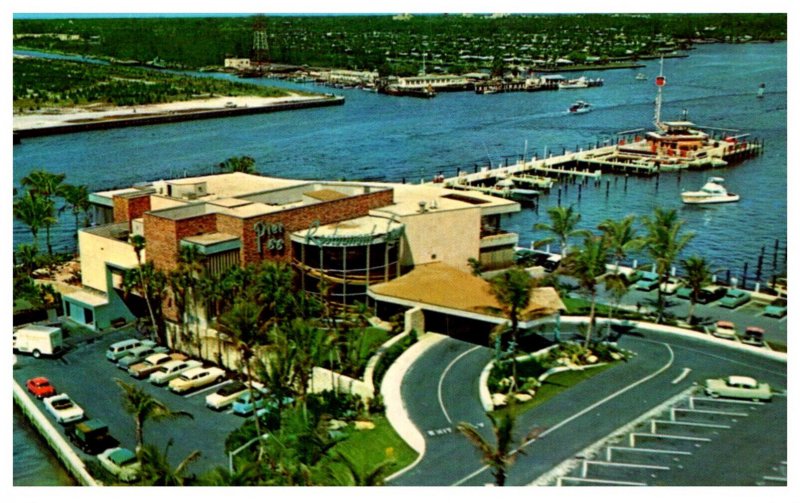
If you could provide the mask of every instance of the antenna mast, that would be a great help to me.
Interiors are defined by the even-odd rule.
[[[655,102],[655,108],[654,123],[656,127],[660,130],[664,130],[661,120],[662,92],[662,87],[666,84],[666,80],[663,74],[663,54],[660,63],[660,70],[659,74],[656,78],[657,94]]]

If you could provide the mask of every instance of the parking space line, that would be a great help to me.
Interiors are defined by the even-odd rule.
[[[630,434],[630,439],[631,447],[635,447],[635,438],[639,437],[644,438],[660,439],[681,440],[701,442],[710,442],[711,439],[703,437],[695,437],[675,435],[659,434],[645,433],[639,432],[635,432]]]
[[[672,415],[673,421],[676,412],[702,414],[731,416],[740,417],[748,417],[750,414],[743,412],[737,412],[720,410],[706,409],[697,409],[674,408],[672,411]]]
[[[205,387],[194,392],[182,396],[189,398],[208,391],[214,390],[224,385],[232,382],[230,379],[212,386]]]
[[[606,458],[610,461],[612,454],[612,450],[615,450],[631,452],[640,452],[656,454],[671,455],[692,455],[693,453],[689,451],[668,450],[637,447],[615,446],[607,446]]]
[[[706,428],[731,429],[730,425],[721,425],[705,423],[698,423],[681,421],[655,419],[651,421],[651,433],[655,433],[656,424],[667,424],[683,426],[688,426]]]
[[[592,484],[610,485],[631,486],[645,486],[646,484],[637,482],[621,481],[612,480],[606,479],[585,479],[577,477],[559,477],[557,486],[562,486],[561,482],[565,480],[568,481],[584,482]]]
[[[763,476],[763,480],[772,481],[783,482],[787,482],[787,477],[764,476]]]
[[[670,468],[665,466],[659,465],[653,465],[630,463],[623,463],[606,461],[594,460],[585,460],[583,464],[593,464],[605,466],[617,466],[625,468],[638,468],[642,469],[665,470],[670,470]]]
[[[703,401],[715,403],[731,404],[744,405],[750,406],[751,405],[756,405],[761,406],[765,405],[763,402],[757,401],[756,402],[722,398],[700,397],[692,397],[691,399],[694,401]]]

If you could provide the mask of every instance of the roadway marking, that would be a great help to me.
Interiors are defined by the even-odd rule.
[[[784,377],[786,377],[787,373],[773,370],[755,365],[749,364],[739,360],[728,358],[711,353],[699,350],[679,344],[672,343],[675,346],[688,351],[704,355],[714,358],[726,361],[765,372]]]
[[[451,361],[447,366],[440,377],[438,384],[438,389],[437,391],[439,404],[446,419],[449,424],[452,424],[452,420],[446,410],[443,401],[443,396],[442,392],[444,379],[449,371],[455,363],[463,357],[472,352],[479,349],[482,349],[482,346],[476,346],[463,352]]]
[[[680,375],[675,378],[672,382],[670,383],[674,385],[678,383],[688,376],[692,369],[688,368],[684,368]]]
[[[544,437],[576,419],[624,393],[650,380],[664,372],[671,367],[674,360],[674,353],[670,345],[665,343],[652,341],[646,341],[662,345],[669,351],[669,359],[667,363],[655,372],[636,381],[565,419],[542,433],[536,438],[530,440],[511,452],[515,454],[535,441]],[[482,467],[451,485],[460,485],[472,478],[487,470],[489,467]]]

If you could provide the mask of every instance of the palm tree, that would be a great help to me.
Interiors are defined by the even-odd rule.
[[[161,331],[157,322],[148,286],[148,281],[145,280],[144,264],[142,262],[142,252],[146,246],[145,236],[136,234],[130,237],[130,242],[135,253],[137,262],[140,282],[139,286],[141,287],[143,296],[147,306],[152,325],[160,344],[164,343]]]
[[[13,207],[13,216],[29,227],[32,234],[35,248],[38,248],[38,233],[41,228],[52,225],[56,222],[54,205],[51,201],[31,192],[26,192],[24,195],[15,199]]]
[[[211,471],[206,473],[201,476],[201,484],[209,486],[220,486],[229,487],[258,485],[261,480],[259,465],[254,462],[247,460],[242,460],[236,462],[233,473],[226,468],[218,466]]]
[[[240,157],[232,157],[227,159],[219,164],[219,168],[224,172],[241,172],[251,174],[256,174],[255,161],[251,156],[242,156]]]
[[[248,392],[254,397],[253,378],[251,360],[254,355],[253,347],[258,341],[263,332],[263,326],[260,320],[262,307],[245,298],[238,298],[231,309],[219,317],[218,323],[223,330],[232,336],[239,352],[241,361],[246,369]],[[264,449],[259,423],[257,419],[255,423],[257,436],[259,440],[259,455],[260,460]]]
[[[46,242],[48,254],[52,255],[52,247],[50,239],[50,228],[57,223],[55,216],[55,204],[52,198],[59,194],[60,187],[66,175],[52,173],[42,170],[34,170],[20,180],[21,184],[28,189],[31,194],[41,197],[46,201],[49,209],[48,214],[53,218],[48,218],[42,221],[42,225],[45,227],[46,235]]]
[[[687,318],[687,323],[691,324],[699,295],[703,288],[711,283],[712,272],[709,263],[702,257],[694,255],[680,262],[685,272],[683,280],[684,285],[691,290],[690,297],[690,306]]]
[[[608,247],[611,254],[614,258],[615,269],[618,271],[620,263],[626,258],[629,251],[637,250],[643,246],[643,240],[637,236],[636,228],[633,225],[635,221],[635,215],[629,215],[620,220],[607,219],[598,225],[598,229],[602,231]]]
[[[581,218],[581,214],[574,210],[573,204],[568,207],[561,207],[563,206],[552,207],[547,210],[551,223],[538,222],[534,227],[535,230],[545,230],[555,236],[537,241],[537,245],[551,242],[555,239],[559,240],[561,255],[566,256],[568,252],[568,239],[575,235],[581,234],[585,232],[576,228]]]
[[[566,257],[564,266],[568,274],[576,279],[582,289],[589,293],[591,298],[590,319],[585,340],[584,347],[587,348],[592,337],[595,320],[596,297],[598,282],[598,277],[604,274],[608,258],[607,242],[602,238],[597,236],[586,236],[582,248]]]
[[[532,277],[522,267],[517,266],[507,269],[493,279],[490,285],[491,291],[511,323],[510,346],[517,347],[517,342],[519,319],[519,315],[528,307],[534,285]],[[517,382],[516,367],[516,359],[512,353],[511,357],[512,367],[512,387],[516,386]]]
[[[136,446],[136,451],[139,452],[142,448],[144,444],[144,434],[143,430],[145,422],[149,420],[158,421],[186,417],[193,418],[192,414],[184,411],[173,411],[160,401],[155,398],[142,388],[134,384],[129,384],[115,377],[115,382],[119,385],[123,392],[122,396],[124,409],[133,417],[135,424]]]
[[[331,475],[332,478],[343,485],[358,486],[383,486],[388,472],[396,463],[394,459],[388,458],[363,473],[358,468],[354,462],[341,451],[335,452],[335,460],[346,469],[346,480],[342,480],[341,476]]]
[[[660,278],[660,284],[668,280],[672,265],[694,235],[690,232],[682,233],[682,227],[685,221],[679,220],[675,209],[669,209],[655,208],[652,217],[645,216],[641,218],[647,233],[644,239],[644,246],[651,258],[655,261],[656,271]],[[657,322],[661,322],[663,318],[664,306],[664,293],[659,284],[658,295]]]
[[[141,463],[140,477],[142,485],[161,486],[182,486],[187,485],[188,478],[185,473],[190,464],[200,458],[201,454],[198,450],[193,451],[177,464],[174,470],[168,460],[168,456],[169,450],[173,444],[172,438],[167,443],[165,451],[161,451],[154,445],[150,444],[146,445],[139,451],[138,456]]]
[[[519,454],[524,454],[521,448],[512,451],[514,442],[513,431],[516,421],[515,402],[511,401],[506,408],[491,414],[487,414],[491,422],[495,440],[494,444],[483,437],[473,425],[463,422],[459,423],[457,428],[481,453],[482,462],[490,469],[494,477],[496,486],[505,486],[507,471],[514,462]],[[521,443],[523,446],[541,435],[543,428],[534,428],[526,436]]]
[[[58,193],[64,200],[65,204],[59,210],[60,213],[68,210],[74,215],[76,231],[80,228],[79,221],[79,215],[84,214],[84,227],[88,225],[88,213],[90,206],[88,189],[86,185],[77,185],[63,184],[58,188]]]
[[[17,249],[15,255],[16,259],[27,276],[30,276],[35,269],[36,269],[39,262],[38,251],[35,245],[21,244]]]

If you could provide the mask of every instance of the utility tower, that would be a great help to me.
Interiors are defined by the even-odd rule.
[[[261,66],[269,62],[269,49],[267,37],[266,22],[264,16],[260,16],[255,19],[253,30],[253,52],[251,61],[254,65]]]

